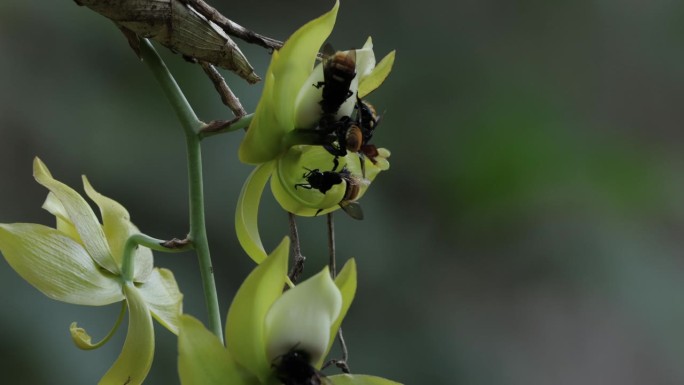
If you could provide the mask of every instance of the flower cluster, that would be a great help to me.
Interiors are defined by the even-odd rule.
[[[262,191],[270,178],[273,195],[284,209],[297,215],[310,216],[333,211],[361,197],[378,173],[389,168],[389,150],[378,148],[366,157],[342,150],[344,137],[337,135],[339,127],[350,121],[360,126],[377,124],[376,116],[363,116],[361,108],[373,108],[361,99],[379,86],[390,72],[394,57],[392,52],[376,66],[370,38],[362,49],[335,54],[355,58],[352,77],[335,112],[326,106],[326,61],[314,67],[318,51],[333,29],[338,9],[337,3],[331,11],[303,26],[288,39],[281,50],[275,52],[265,78],[264,90],[251,124],[239,150],[239,157],[244,162],[258,165],[243,186],[236,213],[236,228],[242,248],[259,264],[245,281],[234,298],[227,317],[225,332],[226,348],[194,318],[184,316],[179,340],[181,380],[183,384],[275,384],[324,383],[319,372],[356,291],[356,265],[352,258],[333,281],[327,268],[305,281],[285,291],[289,242],[287,238],[268,256],[262,244],[257,225],[258,208]],[[326,377],[325,383],[341,385],[397,385],[391,381],[375,376],[343,374]],[[313,143],[297,143],[296,137],[313,138]],[[356,188],[353,199],[349,198],[350,185],[358,181]]]
[[[334,26],[339,3],[332,10],[298,29],[274,56],[266,74],[263,94],[239,151],[240,160],[257,166],[244,184],[238,203],[236,229],[242,247],[257,264],[236,293],[225,320],[225,344],[192,316],[182,314],[182,295],[171,271],[154,267],[151,250],[137,243],[144,236],[131,222],[129,212],[119,203],[97,192],[83,176],[84,193],[99,207],[101,222],[85,199],[73,189],[53,178],[46,166],[36,157],[33,168],[35,180],[50,191],[43,207],[56,217],[56,228],[28,223],[0,224],[0,252],[18,274],[50,298],[74,304],[98,306],[121,302],[123,308],[114,328],[103,340],[94,344],[86,331],[73,323],[70,328],[73,341],[81,349],[94,349],[106,343],[119,325],[127,308],[129,315],[128,331],[121,353],[99,384],[141,384],[150,370],[154,353],[153,317],[178,337],[179,373],[182,385],[273,385],[278,384],[399,385],[394,382],[375,376],[345,374],[326,376],[320,372],[357,290],[356,263],[351,258],[335,278],[327,268],[295,286],[287,277],[290,240],[286,237],[270,255],[262,246],[257,225],[258,204],[268,179],[275,198],[287,212],[308,217],[342,208],[357,220],[363,216],[357,201],[380,172],[389,169],[389,151],[369,143],[379,119],[373,107],[364,98],[384,81],[393,67],[394,51],[377,64],[370,37],[362,49],[328,53],[321,64],[314,66],[318,52]],[[163,250],[162,243],[155,240],[147,246]]]
[[[259,203],[262,192],[269,179],[274,197],[286,211],[302,216],[324,214],[352,204],[364,195],[369,185],[380,172],[389,169],[389,151],[383,148],[376,148],[368,143],[378,120],[372,106],[363,99],[383,82],[391,70],[394,60],[393,51],[377,64],[370,37],[361,49],[336,53],[334,57],[348,58],[350,76],[341,91],[333,88],[338,64],[331,57],[314,66],[319,50],[333,29],[339,6],[337,2],[332,10],[300,28],[287,40],[281,50],[275,52],[265,77],[264,90],[249,128],[239,150],[240,161],[258,165],[243,185],[236,212],[236,228],[241,245],[258,264],[267,256],[259,236],[257,221]],[[347,135],[354,137],[360,134],[357,148],[348,151]],[[342,103],[329,102],[342,92]],[[360,214],[351,213],[354,217],[359,218]]]

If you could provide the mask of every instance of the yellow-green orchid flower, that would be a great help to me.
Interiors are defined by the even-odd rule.
[[[356,291],[356,267],[353,259],[348,262],[334,281],[326,268],[314,276],[283,293],[287,271],[289,239],[285,240],[248,276],[239,289],[228,312],[225,331],[226,349],[222,346],[218,338],[212,334],[196,319],[187,315],[181,316],[181,328],[179,336],[179,371],[182,385],[254,385],[258,384],[269,385],[277,384],[277,362],[285,354],[294,349],[305,351],[310,358],[310,365],[319,370],[330,349],[340,325],[350,306]],[[326,377],[333,385],[399,385],[394,382],[374,376],[345,374]]]
[[[86,193],[99,207],[102,220],[101,225],[92,209],[80,194],[66,185],[54,179],[43,162],[36,158],[33,167],[35,180],[50,191],[43,207],[57,218],[56,228],[31,223],[0,224],[0,250],[12,268],[23,278],[50,298],[74,304],[98,306],[124,301],[129,311],[129,326],[125,342],[120,356],[100,381],[101,385],[141,384],[151,368],[154,351],[153,317],[172,332],[177,334],[182,304],[182,296],[172,273],[165,269],[153,268],[152,251],[140,246],[133,254],[131,263],[124,263],[124,245],[130,236],[139,232],[131,222],[129,214],[123,206],[95,191],[84,176],[83,182]],[[85,330],[73,323],[70,328],[73,340],[79,348],[90,349],[101,346],[111,335],[94,345]]]
[[[322,191],[308,184],[307,171],[333,172],[335,157],[320,146],[288,144],[288,133],[292,133],[295,129],[315,131],[315,127],[321,116],[321,89],[314,86],[324,79],[322,65],[314,66],[319,49],[330,34],[335,23],[339,2],[332,10],[303,26],[288,39],[280,50],[273,53],[273,58],[265,76],[264,89],[252,121],[239,150],[240,161],[258,165],[244,184],[236,212],[236,228],[241,245],[258,264],[265,259],[267,254],[261,243],[257,226],[257,216],[260,198],[267,181],[271,178],[271,189],[276,199],[285,210],[301,216],[312,216],[326,213],[336,210],[346,203],[351,183],[360,189],[358,194],[354,194],[353,200],[359,199],[366,191],[370,183],[380,172],[389,168],[389,150],[378,148],[379,155],[372,160],[364,159],[364,173],[358,155],[350,153],[337,159],[339,165],[335,168],[336,172],[347,172],[350,177],[334,185],[328,190]],[[372,43],[369,38],[363,48],[356,51],[356,74],[349,90],[359,97],[363,97],[377,88],[390,73],[394,59],[394,52],[389,53],[377,66],[372,48]],[[338,111],[340,116],[351,116],[356,100],[354,96],[348,98]]]

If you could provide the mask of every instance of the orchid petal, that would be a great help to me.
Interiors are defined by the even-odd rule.
[[[315,366],[320,367],[332,347],[338,331],[347,312],[350,307],[355,295],[357,286],[357,273],[355,259],[350,259],[344,266],[334,281],[341,294],[342,300],[342,304],[339,315],[330,328],[330,339],[326,350]]]
[[[276,77],[277,86],[274,90],[276,100],[290,102],[290,108],[280,110],[282,114],[278,116],[281,124],[290,130],[294,128],[294,103],[301,87],[312,71],[315,63],[317,54],[320,48],[331,33],[335,23],[339,7],[339,1],[336,1],[334,7],[328,12],[316,19],[309,22],[297,30],[288,40],[280,51],[280,59],[274,63],[273,73]]]
[[[331,327],[339,316],[342,305],[342,295],[330,276],[327,266],[319,273],[282,294],[273,304],[266,315],[265,322],[266,353],[269,360],[273,360],[295,348],[305,351],[310,355],[312,364],[320,360],[329,346]]]
[[[173,274],[170,270],[162,268],[154,268],[148,280],[139,286],[140,294],[149,307],[152,314],[156,320],[174,334],[178,334],[179,322],[179,318],[182,313],[182,303],[183,295],[180,291]]]
[[[246,134],[238,150],[238,157],[241,162],[249,164],[257,164],[265,162],[275,158],[281,149],[281,144],[282,132],[287,131],[279,127],[277,116],[277,110],[279,103],[274,96],[275,78],[273,72],[266,72],[262,94]],[[275,62],[279,56],[278,51],[274,51],[272,55],[271,63]]]
[[[302,129],[312,129],[316,127],[321,118],[323,112],[320,103],[322,99],[322,94],[323,88],[314,86],[324,81],[323,63],[317,64],[304,82],[297,96],[295,103],[295,128]]]
[[[112,256],[106,240],[104,232],[94,213],[86,201],[77,192],[66,185],[54,179],[45,165],[39,158],[35,158],[33,168],[36,181],[51,191],[59,200],[68,214],[69,218],[76,228],[85,248],[90,256],[101,266],[115,274],[119,274],[120,270]]]
[[[295,102],[299,92],[312,70],[316,59],[316,55],[321,46],[330,34],[335,22],[339,5],[337,0],[335,6],[331,10],[320,17],[309,22],[300,28],[288,39],[280,50],[274,53],[265,77],[264,91],[257,107],[252,121],[239,150],[239,157],[242,162],[253,164],[263,163],[273,159],[281,152],[281,143],[283,135],[295,128]]]
[[[142,384],[150,369],[154,353],[154,333],[150,311],[139,291],[132,283],[126,283],[123,288],[127,301],[129,313],[129,322],[127,335],[121,353],[115,362],[100,381],[98,385],[137,385]]]
[[[384,378],[373,376],[365,375],[338,374],[340,375],[329,376],[325,378],[333,384],[336,385],[403,385],[401,384]]]
[[[266,354],[264,330],[264,320],[271,305],[281,296],[287,272],[288,254],[290,242],[287,236],[274,251],[258,266],[253,270],[243,283],[234,298],[227,316],[225,331],[225,336],[227,347],[235,360],[263,382],[269,377],[271,369],[271,363],[267,358]]]
[[[339,108],[335,116],[338,120],[345,116],[351,116],[357,103],[357,98],[352,95],[357,95],[360,80],[358,73],[352,80],[350,84],[349,90],[352,96],[348,97],[342,104]]]
[[[56,219],[56,229],[67,235],[75,241],[82,245],[84,245],[75,227],[69,218],[64,207],[54,194],[50,192],[47,197],[42,206],[42,208],[54,215]]]
[[[358,95],[359,98],[363,98],[379,87],[386,79],[391,71],[394,63],[395,55],[396,51],[392,51],[382,59],[372,71],[372,72],[365,77],[361,79],[359,86]]]
[[[130,215],[124,206],[114,200],[103,195],[96,191],[85,176],[82,177],[85,192],[88,197],[96,203],[100,210],[102,221],[102,227],[112,255],[118,266],[122,266],[123,253],[124,245],[130,236],[139,232],[138,228],[130,222]],[[134,282],[144,282],[149,276],[153,268],[153,258],[151,250],[145,247],[138,247],[135,251],[133,256],[135,268],[134,271]]]
[[[235,224],[237,236],[240,244],[247,254],[258,264],[268,257],[260,237],[258,229],[258,213],[260,201],[265,185],[271,175],[275,162],[268,162],[256,167],[253,172],[249,175],[242,188],[238,201],[236,212],[236,220]]]
[[[217,337],[206,329],[200,321],[188,315],[181,315],[180,320],[180,331],[178,339],[178,349],[179,353],[178,366],[181,385],[244,385],[256,383],[248,373],[233,360],[229,352],[221,343]]]
[[[376,62],[375,55],[373,49],[373,45],[372,38],[368,36],[368,38],[364,45],[361,49],[356,50],[356,71],[361,83],[362,83],[364,78],[368,76],[376,66]]]
[[[77,347],[84,350],[89,350],[94,349],[100,346],[100,344],[92,344],[92,338],[87,332],[84,328],[78,327],[77,323],[73,322],[70,326],[70,332],[72,339]]]
[[[99,306],[121,301],[123,297],[120,284],[115,277],[101,271],[99,267],[79,243],[57,230],[43,225],[17,223],[19,224],[0,224],[0,250],[12,268],[25,280],[49,297],[61,301],[76,304]]]

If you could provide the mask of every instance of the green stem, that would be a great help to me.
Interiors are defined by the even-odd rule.
[[[193,249],[193,244],[184,240],[179,240],[175,239],[168,241],[155,238],[142,233],[137,233],[130,236],[127,240],[124,249],[124,260],[123,264],[130,263],[125,261],[130,253],[131,255],[135,247],[139,245],[158,251],[170,253],[174,253],[187,251]],[[174,246],[166,246],[170,244]]]
[[[96,349],[102,346],[110,340],[117,330],[123,320],[124,316],[126,312],[126,301],[121,301],[121,309],[118,317],[115,323],[106,336],[100,341],[96,343],[91,343],[88,345],[83,345],[79,344],[79,348],[86,350]],[[72,324],[72,328],[76,326],[74,322],[74,324]]]
[[[140,246],[147,247],[154,250],[173,253],[174,252],[181,252],[189,250],[193,248],[193,244],[188,242],[182,246],[170,248],[163,245],[169,243],[163,240],[157,239],[141,233],[137,233],[128,237],[124,245],[122,261],[122,276],[125,282],[132,282],[134,277],[134,263],[133,259],[135,250]]]
[[[147,39],[141,39],[140,50],[141,57],[152,71],[177,115],[185,132],[188,163],[189,184],[190,228],[189,238],[194,246],[198,257],[207,309],[209,317],[209,329],[223,342],[222,325],[216,289],[207,238],[204,211],[203,187],[202,164],[199,131],[204,125],[198,118],[166,66]]]

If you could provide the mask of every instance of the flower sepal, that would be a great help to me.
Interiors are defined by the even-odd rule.
[[[69,303],[94,306],[100,306],[123,301],[123,309],[128,309],[129,318],[127,335],[121,354],[99,383],[104,385],[125,383],[130,385],[141,384],[149,371],[154,353],[154,331],[152,325],[153,316],[173,333],[178,333],[178,317],[182,311],[182,297],[172,273],[165,269],[153,268],[151,251],[144,247],[131,248],[129,257],[124,257],[127,240],[138,232],[125,208],[117,202],[98,193],[84,176],[83,181],[85,192],[99,207],[102,218],[102,225],[90,206],[81,195],[70,187],[54,179],[43,162],[36,158],[33,166],[35,179],[50,191],[43,207],[55,216],[57,224],[55,228],[29,223],[0,224],[0,251],[13,269],[24,279],[50,298]],[[112,331],[101,342],[93,343],[89,334],[74,322],[70,328],[72,339],[80,349],[94,349],[107,342],[125,314],[123,310]],[[127,269],[125,261],[129,261]]]

